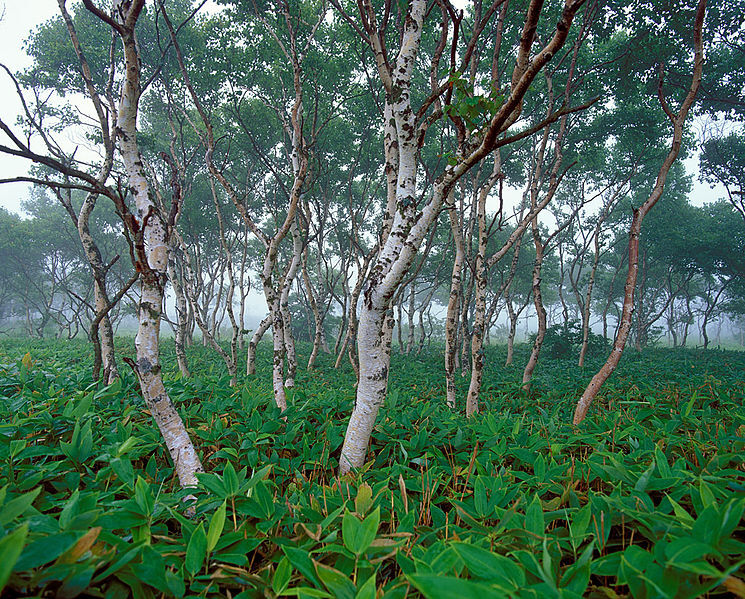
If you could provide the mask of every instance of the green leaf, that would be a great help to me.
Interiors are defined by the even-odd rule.
[[[377,508],[362,521],[362,531],[363,535],[362,542],[363,547],[360,552],[360,553],[368,548],[372,542],[376,537],[380,521],[380,508]]]
[[[70,414],[73,418],[80,419],[84,416],[89,412],[95,395],[91,392],[86,394],[83,398],[79,400],[75,403],[67,404],[73,406],[74,406]]]
[[[573,516],[570,528],[572,542],[575,545],[581,542],[585,537],[592,517],[591,504],[588,503],[582,508],[575,512]]]
[[[295,587],[288,589],[284,592],[284,596],[296,596],[302,599],[306,597],[327,598],[331,598],[334,596],[323,590],[315,588],[302,586],[304,587]]]
[[[155,501],[151,491],[150,486],[143,478],[138,476],[135,486],[135,500],[138,507],[142,510],[142,514],[147,516],[151,515],[153,510]]]
[[[376,599],[376,577],[374,572],[367,580],[358,590],[355,599]]]
[[[364,482],[359,486],[355,502],[355,508],[356,512],[362,515],[366,513],[372,504],[372,489],[369,484]]]
[[[99,401],[111,399],[120,393],[122,389],[122,381],[120,377],[117,377],[112,384],[106,386],[94,394],[94,399]]]
[[[59,520],[60,528],[67,528],[78,512],[78,503],[80,496],[79,490],[76,489],[72,494],[60,513]]]
[[[702,480],[701,480],[699,484],[699,493],[701,502],[704,508],[708,508],[710,506],[715,503],[715,498],[713,493],[707,484]]]
[[[515,589],[524,586],[526,581],[523,569],[507,557],[500,555],[470,544],[457,542],[451,545],[461,558],[470,572],[474,577],[489,580],[495,582],[504,582],[511,588]]]
[[[653,474],[656,467],[655,460],[653,459],[648,467],[645,471],[640,477],[634,487],[634,490],[640,492],[644,492]]]
[[[57,558],[72,546],[78,539],[80,535],[78,533],[66,532],[51,535],[34,540],[25,547],[16,565],[18,570],[22,571],[38,567],[48,563]]]
[[[679,563],[688,563],[702,560],[711,553],[713,552],[713,548],[707,544],[691,537],[683,537],[674,539],[665,546],[665,556],[670,562]]]
[[[309,556],[308,552],[301,549],[286,546],[282,546],[282,550],[295,568],[309,581],[313,583],[317,586],[322,586],[316,575],[315,565]]]
[[[722,517],[718,536],[720,540],[730,536],[734,532],[742,518],[743,514],[745,511],[745,498],[737,500],[733,500],[726,505],[722,511]]]
[[[653,559],[651,555],[645,551],[635,546],[630,546],[624,552],[621,557],[619,572],[619,582],[627,584],[631,590],[633,597],[646,596],[642,582],[643,577],[644,565],[653,563]]]
[[[91,565],[81,564],[77,564],[71,567],[71,573],[66,576],[61,586],[56,593],[56,597],[60,599],[72,599],[78,596],[86,590],[89,586],[92,576],[95,571],[95,567]]]
[[[207,552],[212,552],[216,545],[223,531],[226,517],[226,502],[225,500],[212,516],[210,522],[207,534]]]
[[[664,454],[657,445],[655,448],[655,460],[657,467],[659,473],[662,478],[670,478],[672,474],[670,467]]]
[[[545,524],[542,506],[542,504],[537,494],[536,493],[533,500],[526,510],[525,525],[527,531],[539,537],[543,537],[545,528]]]
[[[486,487],[483,476],[476,476],[474,483],[474,505],[477,515],[482,518],[489,516],[489,506]]]
[[[206,556],[207,548],[207,538],[204,529],[203,523],[200,523],[192,534],[187,547],[185,561],[186,570],[193,576],[200,570]]]
[[[5,526],[13,521],[17,517],[30,508],[33,502],[39,494],[42,487],[38,487],[31,491],[13,499],[3,506],[0,512],[0,525]]]
[[[509,598],[509,594],[482,583],[478,583],[465,579],[428,574],[414,574],[406,577],[427,599],[494,599]]]
[[[715,506],[711,505],[702,511],[701,515],[695,521],[691,530],[691,536],[701,541],[715,543],[715,537],[718,533],[720,525],[720,516]]]
[[[223,471],[223,483],[228,496],[233,496],[237,494],[239,489],[239,481],[235,470],[231,462],[227,462]]]
[[[126,458],[113,458],[110,462],[110,466],[119,479],[131,488],[134,486],[135,478],[134,470],[130,461]]]
[[[685,418],[689,417],[692,411],[694,405],[697,398],[698,390],[696,390],[692,395],[685,408],[683,415]]]
[[[179,598],[184,596],[186,590],[185,587],[185,583],[182,569],[179,569],[176,573],[168,569],[165,572],[165,579],[168,589],[175,597]]]
[[[1,593],[6,584],[14,567],[20,556],[28,533],[28,525],[25,523],[1,539],[0,540],[0,591]]]
[[[321,563],[316,562],[316,570],[318,575],[328,590],[338,599],[355,599],[356,588],[346,575],[336,569]]]
[[[154,587],[163,593],[169,592],[169,586],[166,577],[166,572],[165,561],[162,555],[151,546],[145,545],[142,549],[142,562],[134,564],[129,566],[138,578],[143,582]]]
[[[116,457],[120,457],[126,453],[134,448],[140,440],[136,437],[132,436],[127,439],[118,447]]]
[[[546,469],[546,463],[545,459],[542,454],[539,454],[534,463],[534,473],[537,478],[540,483],[545,479]]]
[[[350,512],[345,513],[342,520],[342,535],[344,546],[350,551],[359,557],[370,545],[376,536],[380,518],[380,508],[375,508],[377,509],[361,522]]]
[[[578,560],[573,564],[567,568],[562,577],[561,586],[574,593],[578,596],[583,596],[589,583],[591,572],[591,563],[594,550],[594,541],[592,541],[585,549]]]
[[[677,502],[671,497],[667,495],[668,500],[672,506],[676,517],[680,520],[687,523],[692,524],[694,521],[693,517]]]
[[[95,577],[92,582],[95,584],[109,577],[134,559],[142,549],[144,545],[140,544],[141,545],[136,545],[126,551],[113,563],[104,571]]]
[[[262,519],[262,520],[269,521],[275,512],[275,506],[274,499],[265,482],[259,481],[254,490],[251,497],[251,501],[254,508],[253,514]]]
[[[292,566],[288,558],[285,556],[278,563],[272,578],[271,586],[275,594],[282,594],[289,584],[292,572]]]

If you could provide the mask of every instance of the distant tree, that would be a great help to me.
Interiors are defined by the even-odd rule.
[[[719,184],[723,186],[727,195],[727,199],[743,219],[743,226],[745,226],[745,134],[739,130],[722,136],[714,136],[706,140],[702,146],[700,157],[700,170],[701,178],[711,184]]]

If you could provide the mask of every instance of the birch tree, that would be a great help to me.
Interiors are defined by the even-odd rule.
[[[377,12],[370,2],[360,2],[358,18],[351,17],[338,3],[334,3],[340,13],[369,45],[375,57],[379,80],[385,91],[384,150],[388,177],[387,206],[381,230],[382,243],[363,292],[358,336],[359,376],[355,405],[347,429],[340,459],[340,472],[345,473],[364,464],[370,437],[377,413],[386,393],[390,360],[390,341],[392,301],[422,242],[458,179],[499,146],[513,141],[508,137],[498,138],[519,118],[525,93],[533,80],[566,41],[573,18],[582,1],[565,2],[557,27],[540,50],[532,53],[541,4],[533,1],[528,8],[518,48],[509,94],[488,121],[480,135],[475,136],[467,154],[446,167],[436,176],[432,191],[421,207],[417,203],[417,156],[431,121],[437,119],[443,108],[434,106],[451,86],[448,82],[452,69],[443,82],[436,76],[428,99],[416,110],[412,105],[412,78],[421,43],[427,3],[422,0],[412,0],[396,22],[401,24],[398,49],[389,48],[389,39],[385,34],[387,27],[393,25],[390,4]],[[463,56],[466,65],[485,26],[500,5],[495,1],[476,25]],[[446,31],[452,26],[451,12],[445,10],[439,25]],[[439,56],[436,50],[430,64],[439,65],[443,45]],[[427,111],[436,110],[431,118]]]
[[[162,215],[152,199],[137,140],[137,116],[142,92],[140,58],[135,28],[144,6],[144,0],[115,0],[110,15],[102,11],[89,0],[84,0],[85,7],[114,30],[122,43],[124,58],[124,78],[117,107],[115,134],[119,150],[128,178],[128,190],[136,206],[136,214],[129,213],[122,198],[117,208],[125,215],[128,227],[135,240],[135,266],[141,277],[140,298],[138,309],[139,326],[135,342],[137,360],[130,363],[138,378],[144,399],[168,447],[180,483],[184,488],[197,485],[196,474],[204,470],[181,418],[163,385],[159,352],[161,313],[167,275],[169,240],[181,199],[178,191],[174,189],[174,198],[169,215]]]
[[[303,245],[298,223],[301,200],[309,170],[309,146],[316,132],[304,130],[304,109],[303,104],[305,79],[303,64],[315,35],[324,20],[325,6],[316,7],[313,22],[301,32],[305,39],[299,37],[298,21],[285,4],[279,12],[282,32],[255,6],[251,18],[263,28],[266,37],[289,65],[290,93],[282,97],[283,103],[276,103],[274,99],[260,98],[261,102],[275,114],[285,135],[291,183],[285,186],[275,169],[269,166],[273,176],[286,195],[287,201],[274,230],[269,234],[261,228],[262,214],[253,214],[244,203],[238,190],[215,160],[217,145],[213,122],[191,79],[173,27],[166,12],[165,5],[161,0],[159,7],[168,27],[186,88],[202,125],[197,131],[206,149],[205,161],[211,177],[230,199],[245,225],[263,246],[264,254],[260,277],[270,315],[273,339],[273,371],[272,378],[275,402],[282,411],[287,407],[285,387],[293,387],[296,362],[287,306],[288,296],[301,262]],[[293,241],[291,257],[285,269],[281,270],[278,263],[281,246],[288,234]],[[289,362],[285,373],[285,356]],[[244,127],[247,135],[251,129]]]
[[[101,140],[100,147],[102,158],[96,177],[99,185],[104,185],[113,171],[115,146],[112,131],[115,111],[113,89],[115,72],[113,38],[104,34],[99,37],[107,63],[98,66],[103,70],[94,76],[78,35],[77,26],[84,19],[71,17],[64,0],[58,0],[62,23],[42,28],[32,36],[29,46],[35,64],[23,74],[20,83],[6,67],[2,67],[13,83],[22,106],[27,127],[42,143],[48,154],[64,164],[76,164],[76,158],[67,154],[58,140],[54,139],[54,132],[58,125],[52,116],[53,112],[46,104],[45,90],[52,89],[60,95],[72,90],[84,92],[94,111],[94,128]],[[51,188],[78,232],[79,240],[93,278],[94,297],[92,307],[93,316],[89,336],[94,348],[93,376],[96,380],[101,376],[108,385],[118,374],[110,312],[134,282],[132,278],[112,298],[108,281],[111,269],[119,259],[118,255],[106,260],[90,225],[99,195],[95,190],[87,190],[83,204],[73,206],[72,194],[75,179],[66,174],[67,180],[59,184],[39,171],[39,175],[33,183]],[[46,57],[49,47],[63,45],[62,55],[55,62]],[[27,101],[21,87],[24,82],[34,98],[31,103]],[[81,75],[73,81],[63,75],[75,68]],[[82,127],[85,119],[76,119]],[[51,72],[59,79],[51,80]]]

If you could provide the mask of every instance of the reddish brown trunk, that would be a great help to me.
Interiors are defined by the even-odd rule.
[[[673,114],[669,109],[662,93],[662,78],[660,82],[659,97],[663,108],[673,124],[673,138],[670,150],[659,171],[656,183],[649,197],[634,214],[629,234],[628,259],[629,265],[625,288],[622,314],[617,336],[610,355],[606,362],[590,382],[577,404],[573,419],[575,425],[582,423],[594,398],[603,384],[613,372],[619,363],[631,326],[639,257],[639,238],[643,219],[661,197],[669,170],[679,154],[683,131],[683,124],[696,96],[701,82],[703,63],[702,29],[706,6],[706,0],[699,0],[694,26],[694,39],[695,53],[693,74],[690,89],[677,114]]]

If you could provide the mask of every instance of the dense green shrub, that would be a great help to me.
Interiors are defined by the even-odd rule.
[[[581,349],[583,337],[582,324],[578,321],[570,321],[566,323],[559,323],[547,328],[543,344],[543,350],[547,356],[556,359],[568,359],[578,356]],[[590,331],[588,337],[587,356],[596,357],[608,352],[611,343],[603,337]],[[534,343],[536,335],[534,333],[529,340]]]

